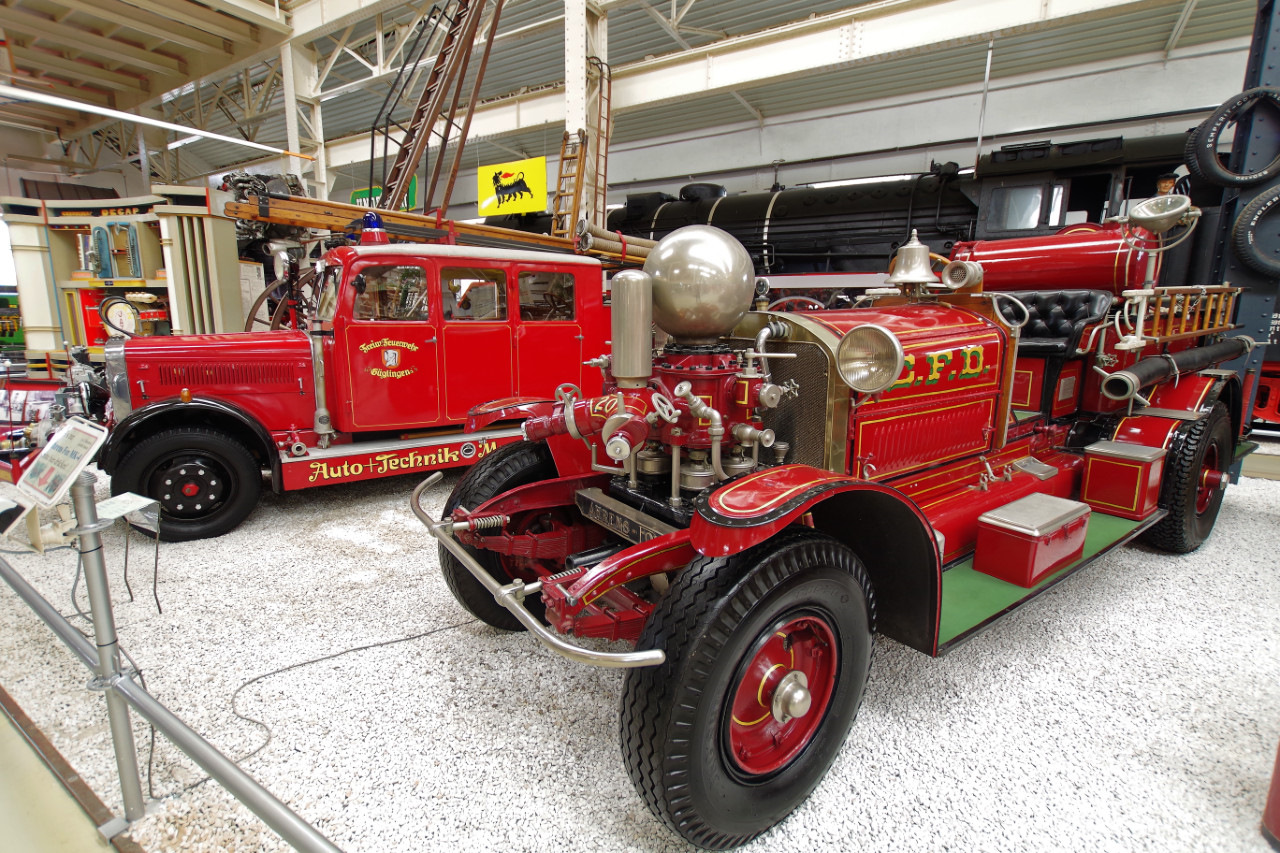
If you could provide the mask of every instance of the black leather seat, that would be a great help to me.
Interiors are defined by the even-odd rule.
[[[1051,290],[1047,291],[1011,291],[1006,294],[1018,300],[1027,308],[1029,319],[1022,329],[1018,347],[1018,355],[1070,357],[1074,355],[1086,328],[1105,319],[1114,299],[1110,292],[1098,290]],[[1016,308],[1004,300],[997,300],[1001,313],[1010,324],[1021,319]]]
[[[1082,290],[1011,291],[1006,294],[1016,299],[1026,307],[1029,319],[1022,328],[1017,347],[1018,358],[1044,358],[1040,411],[1052,413],[1059,379],[1066,362],[1074,358],[1086,328],[1105,319],[1113,303],[1113,295],[1108,291]],[[1007,300],[995,301],[1004,317],[1010,324],[1021,320],[1020,311]]]

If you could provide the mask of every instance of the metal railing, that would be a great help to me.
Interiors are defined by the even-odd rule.
[[[75,532],[79,537],[95,635],[95,643],[84,636],[4,560],[0,558],[0,576],[85,665],[97,673],[88,687],[104,692],[125,809],[125,819],[111,822],[120,826],[99,827],[110,838],[146,813],[128,709],[129,705],[296,850],[338,853],[338,848],[134,681],[135,672],[121,669],[100,533],[114,521],[99,521],[93,497],[94,475],[83,472],[70,489],[78,525]]]

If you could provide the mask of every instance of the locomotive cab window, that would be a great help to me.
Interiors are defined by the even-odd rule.
[[[1044,193],[1044,188],[1040,186],[1026,186],[1024,187],[1001,187],[993,191],[991,208],[988,219],[989,227],[995,230],[1018,230],[1033,229],[1039,225]]]
[[[518,276],[521,320],[575,320],[574,285],[574,276],[568,273],[523,271]]]
[[[417,266],[370,266],[362,268],[354,280],[356,293],[353,316],[355,320],[376,320],[425,321],[429,319],[429,312],[425,270]]]
[[[1066,196],[1064,183],[1038,183],[996,187],[991,190],[984,215],[986,230],[992,232],[1029,231],[1041,228],[1057,228],[1064,224],[1066,217]]]
[[[442,313],[445,321],[505,321],[507,316],[506,273],[500,270],[473,268],[444,268],[441,275]]]

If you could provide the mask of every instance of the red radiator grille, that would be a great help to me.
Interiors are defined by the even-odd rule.
[[[285,362],[254,362],[246,363],[188,364],[182,363],[157,365],[158,380],[161,384],[186,387],[215,385],[228,386],[250,386],[262,390],[275,386],[289,387],[295,383],[292,364]]]
[[[929,411],[899,414],[860,421],[856,433],[856,455],[871,462],[874,467],[874,476],[879,478],[941,462],[986,449],[989,443],[989,435],[994,399],[989,396],[972,401],[945,406]]]

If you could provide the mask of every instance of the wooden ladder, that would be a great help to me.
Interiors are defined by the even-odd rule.
[[[477,10],[472,8],[471,0],[456,0],[452,14],[441,12],[449,25],[395,159],[384,180],[384,190],[378,206],[392,210],[398,210],[408,192],[413,175],[421,161],[434,125],[442,117],[446,123],[444,132],[447,140],[448,128],[453,125],[453,116],[458,100],[455,93],[452,106],[446,109],[452,83],[457,85],[466,72],[470,51],[484,4],[482,0]],[[422,197],[429,198],[433,187],[429,187]]]
[[[557,183],[552,205],[553,221],[551,236],[574,239],[581,200],[582,187],[587,151],[587,135],[585,130],[580,129],[575,136],[565,131],[562,142]]]

